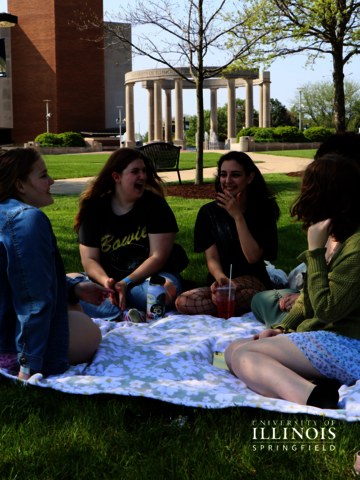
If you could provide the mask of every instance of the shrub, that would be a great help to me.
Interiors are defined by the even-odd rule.
[[[327,128],[321,127],[311,127],[303,132],[305,137],[310,141],[313,142],[322,142],[326,140],[328,138],[334,133],[334,129]]]
[[[255,142],[260,143],[269,143],[278,142],[279,140],[275,132],[275,128],[257,128],[257,130],[255,134]]]
[[[238,139],[242,136],[255,136],[256,132],[258,131],[259,127],[246,127],[248,128],[244,128],[238,132],[237,137],[237,142],[238,144],[240,140]]]
[[[40,147],[55,147],[62,146],[62,139],[56,134],[48,133],[45,133],[38,135],[35,139],[36,142],[40,142]]]
[[[66,147],[81,147],[85,146],[85,142],[84,139],[81,134],[73,132],[66,132],[58,135],[58,137],[60,137],[62,141],[62,145]]]
[[[357,115],[351,119],[348,126],[347,131],[352,132],[359,133],[360,123],[360,115]]]
[[[223,133],[219,133],[218,136],[218,141],[221,142],[225,142],[227,139],[227,134]]]
[[[279,126],[279,127],[274,128],[276,137],[278,140],[276,141],[282,142],[299,143],[303,142],[307,142],[308,140],[304,135],[297,127],[285,126],[283,127]]]

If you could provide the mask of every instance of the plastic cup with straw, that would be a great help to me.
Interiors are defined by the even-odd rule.
[[[228,319],[234,316],[235,291],[231,284],[232,276],[232,264],[230,267],[230,283],[228,286],[224,286],[217,289],[216,294],[216,298],[218,313],[219,318],[223,318],[227,320]]]

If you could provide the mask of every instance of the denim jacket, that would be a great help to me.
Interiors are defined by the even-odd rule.
[[[63,263],[49,219],[41,210],[13,199],[8,199],[0,204],[0,354],[17,353],[19,364],[30,368],[35,372],[40,372],[46,375],[64,373],[68,368],[69,333],[67,303],[67,289],[75,283],[66,276]]]

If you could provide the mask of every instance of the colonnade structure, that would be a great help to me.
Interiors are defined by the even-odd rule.
[[[163,142],[162,121],[163,117],[162,100],[162,89],[165,93],[165,142],[185,147],[183,128],[183,89],[196,89],[195,84],[186,80],[171,68],[159,68],[129,72],[125,76],[126,100],[126,146],[135,147],[134,89],[134,84],[142,81],[142,87],[148,89],[148,142]],[[231,72],[217,75],[213,78],[204,80],[203,89],[210,89],[211,95],[211,122],[210,129],[218,135],[217,110],[217,90],[221,88],[228,88],[228,128],[227,135],[231,143],[236,143],[236,88],[245,87],[246,91],[245,100],[245,107],[246,127],[253,127],[253,85],[259,86],[259,127],[270,127],[270,72],[264,72],[260,74],[255,70],[238,70]],[[172,111],[171,90],[175,90],[175,140],[172,139]],[[176,69],[186,78],[191,78],[190,69],[185,67]]]

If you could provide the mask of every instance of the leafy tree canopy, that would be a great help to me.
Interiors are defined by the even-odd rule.
[[[308,64],[314,64],[318,58],[322,58],[326,55],[331,55],[333,64],[333,88],[334,120],[336,132],[346,131],[346,115],[344,85],[344,66],[351,61],[352,57],[360,53],[360,1],[350,0],[249,0],[247,4],[249,11],[256,13],[256,22],[251,23],[252,35],[266,28],[267,31],[261,40],[262,44],[262,60],[267,64],[271,63],[275,58],[304,52],[308,53]],[[243,43],[233,34],[229,34],[228,47],[235,51]],[[236,22],[236,13],[231,13],[225,18],[233,18]],[[237,68],[236,62],[229,68]],[[248,32],[243,32],[245,38]]]
[[[270,98],[270,105],[271,125],[272,127],[285,126],[295,126],[290,114],[290,113],[282,103],[279,100]]]
[[[334,88],[332,81],[319,81],[317,82],[309,82],[302,85],[302,111],[304,122],[309,122],[311,126],[331,128],[335,126]],[[360,83],[349,79],[344,80],[345,102],[345,125],[348,127],[350,120],[356,116],[360,108]],[[297,90],[291,101],[296,110],[299,108],[299,93]]]

